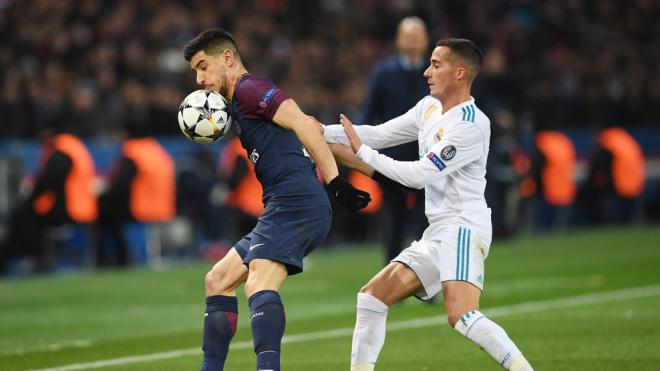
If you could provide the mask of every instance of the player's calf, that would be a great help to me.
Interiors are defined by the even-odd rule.
[[[352,343],[351,366],[351,371],[369,371],[373,370],[379,354],[385,341],[386,325],[388,306],[376,297],[362,292],[358,294],[356,323]]]
[[[263,290],[255,293],[249,299],[249,304],[251,311],[251,324],[253,336],[254,349],[257,357],[257,370],[280,371],[280,358],[281,342],[285,328],[285,315],[282,301],[279,295],[276,291],[268,290]]]
[[[502,328],[494,322],[489,319],[478,310],[471,310],[460,317],[455,323],[454,329],[479,346],[505,369],[515,371],[533,371],[533,369],[517,347]]]
[[[214,371],[223,370],[230,342],[236,331],[238,315],[237,298],[233,297],[219,295],[206,298],[207,307],[205,313],[204,323],[203,350],[204,354],[201,369],[203,371]]]

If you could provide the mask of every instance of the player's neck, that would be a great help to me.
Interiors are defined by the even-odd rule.
[[[448,94],[444,97],[440,97],[439,99],[442,105],[443,114],[455,107],[471,99],[471,97],[469,89],[463,89],[452,94]]]
[[[442,103],[442,113],[444,113],[464,102],[466,102],[472,98],[469,93],[466,95],[454,95],[450,97],[448,97],[444,99],[440,99],[440,103]]]
[[[236,86],[238,82],[244,75],[248,74],[248,71],[242,66],[241,65],[233,75],[228,86],[227,96],[226,97],[228,101],[232,101]]]

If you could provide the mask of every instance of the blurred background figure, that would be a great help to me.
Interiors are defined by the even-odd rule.
[[[230,241],[238,240],[252,230],[256,224],[258,217],[262,215],[264,210],[262,198],[262,188],[255,174],[253,165],[242,146],[238,137],[234,137],[227,143],[222,152],[220,162],[220,171],[222,178],[228,187],[227,204],[228,210],[226,217],[229,225],[227,229],[232,235],[228,236]]]
[[[134,221],[147,224],[171,221],[175,215],[175,172],[173,159],[154,138],[147,136],[147,129],[138,121],[129,121],[126,127],[127,137],[122,144],[120,158],[110,177],[108,189],[99,196],[99,216],[96,243],[96,263],[98,267],[111,266],[125,267],[131,263],[130,249],[123,234],[122,228],[126,222]]]
[[[78,137],[70,133],[62,132],[54,134],[52,130],[42,132],[44,144],[39,155],[39,169],[35,178],[33,188],[29,196],[15,211],[10,221],[9,236],[0,246],[0,273],[7,273],[13,258],[28,256],[32,258],[33,270],[37,272],[47,272],[53,268],[54,257],[49,249],[50,245],[46,238],[46,227],[60,226],[66,223],[91,223],[97,218],[97,201],[94,191],[95,166],[92,158],[84,144]]]
[[[645,162],[641,147],[633,137],[621,127],[614,126],[601,129],[597,136],[596,148],[590,159],[587,179],[585,185],[585,205],[592,223],[628,223],[641,220],[643,211],[642,205],[638,202],[644,188]]]
[[[413,107],[423,97],[429,94],[429,88],[423,73],[428,65],[429,36],[426,25],[423,20],[417,17],[406,17],[399,23],[395,39],[397,54],[376,63],[369,76],[361,120],[361,124],[376,125],[403,114]],[[398,255],[405,245],[404,237],[419,235],[426,226],[426,219],[424,215],[424,191],[420,190],[399,194],[383,191],[384,224],[382,229],[385,247],[385,264]],[[419,158],[417,141],[382,150],[382,152],[396,160],[403,161],[415,161]]]
[[[534,137],[534,151],[531,158],[531,167],[528,175],[522,180],[523,186],[528,189],[524,193],[529,197],[522,219],[526,225],[522,228],[527,231],[531,231],[537,228],[541,229],[564,230],[568,225],[571,215],[571,207],[575,201],[577,192],[575,177],[576,155],[575,147],[569,138],[562,132],[554,130],[539,130]]]
[[[488,205],[491,209],[493,233],[493,238],[508,237],[513,235],[517,229],[519,204],[518,184],[520,179],[519,173],[516,167],[522,153],[521,145],[515,131],[514,117],[509,111],[501,110],[495,114],[491,123],[491,142],[488,156],[486,177],[487,183],[485,194]]]
[[[207,147],[201,147],[195,151],[176,160],[176,198],[177,208],[176,227],[182,233],[178,235],[172,235],[169,241],[179,246],[181,250],[188,249],[188,252],[200,252],[206,256],[212,261],[216,261],[223,256],[229,248],[227,224],[228,220],[226,203],[228,190],[225,181],[220,178],[215,156]]]

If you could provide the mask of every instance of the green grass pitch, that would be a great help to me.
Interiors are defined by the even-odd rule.
[[[630,229],[614,228],[580,231],[494,242],[486,266],[485,292],[482,297],[482,311],[504,327],[537,370],[660,370],[660,226]],[[40,277],[21,280],[0,280],[0,370],[191,370],[199,369],[204,303],[203,277],[211,264],[171,267],[160,271],[141,269],[118,272],[97,272]],[[322,248],[306,260],[306,273],[287,279],[281,291],[287,314],[286,340],[282,352],[282,370],[348,371],[356,292],[380,267],[382,252],[374,246],[355,246],[351,248]],[[442,304],[429,305],[410,299],[390,309],[386,342],[377,367],[378,371],[493,370],[501,369],[489,357],[446,324]],[[240,291],[239,328],[229,354],[226,370],[255,370],[246,300]]]

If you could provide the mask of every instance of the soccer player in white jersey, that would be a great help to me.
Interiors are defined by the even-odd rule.
[[[426,210],[429,225],[422,236],[371,279],[358,293],[356,325],[352,342],[351,371],[373,370],[384,341],[388,307],[412,295],[424,300],[432,297],[442,289],[449,325],[480,347],[505,369],[521,371],[533,370],[531,366],[504,330],[479,311],[479,300],[484,282],[484,261],[488,254],[491,241],[491,213],[484,199],[486,164],[489,147],[490,121],[476,106],[470,94],[471,85],[482,64],[482,53],[473,42],[465,39],[445,39],[438,42],[431,56],[430,65],[424,72],[431,92],[405,114],[378,126],[363,125],[354,127],[347,117],[340,115],[341,124],[322,127],[326,141],[351,146],[352,150],[345,146],[335,147],[339,152],[348,150],[351,156],[336,156],[343,162],[370,175],[384,176],[406,186],[419,189],[425,188]],[[374,150],[415,140],[419,141],[419,160],[404,162],[394,160]]]

